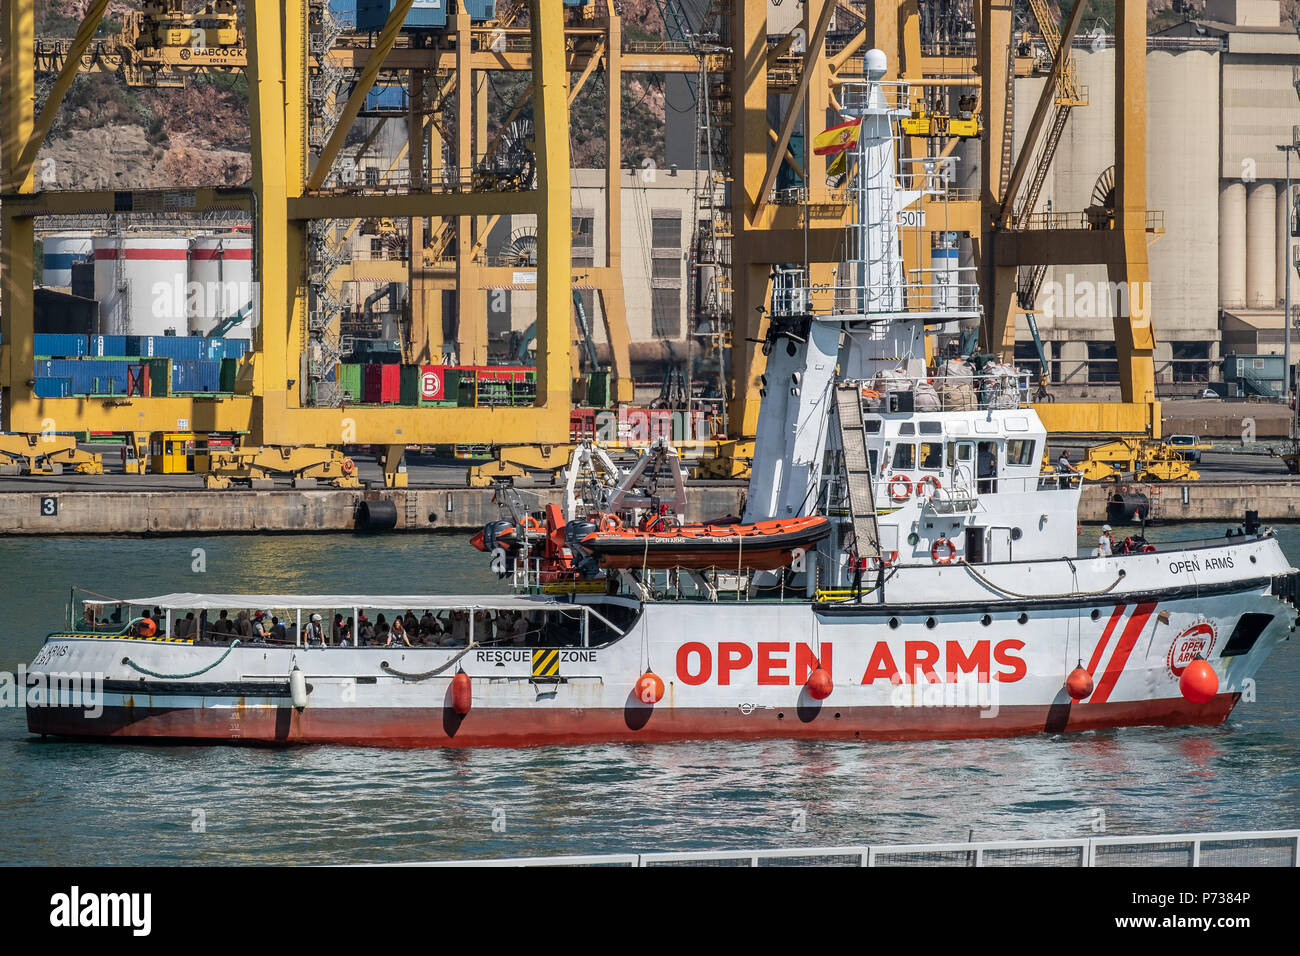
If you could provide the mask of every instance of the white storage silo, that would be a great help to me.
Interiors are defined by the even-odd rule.
[[[253,300],[252,267],[253,250],[252,237],[245,235],[229,234],[196,239],[191,250],[189,268],[189,288],[187,298],[188,326],[191,334],[207,335],[224,319],[241,311]],[[223,334],[227,337],[250,338],[252,334],[252,312],[249,317]]]
[[[1271,182],[1259,182],[1248,188],[1246,206],[1246,304],[1248,308],[1275,308],[1277,303],[1276,288],[1276,259],[1277,255],[1276,222],[1276,190]]]
[[[47,287],[63,290],[70,289],[72,285],[72,264],[90,261],[93,255],[93,237],[91,232],[67,232],[50,235],[43,240],[43,284]]]
[[[190,240],[184,237],[131,235],[98,237],[94,238],[95,294],[99,302],[100,333],[108,335],[145,335],[186,334],[185,300]]]
[[[1228,182],[1221,187],[1219,198],[1219,304],[1221,308],[1237,309],[1246,307],[1246,188],[1242,182]]]

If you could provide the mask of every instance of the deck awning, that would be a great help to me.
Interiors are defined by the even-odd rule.
[[[166,609],[203,610],[259,610],[297,608],[314,610],[356,608],[380,610],[473,609],[498,610],[511,609],[534,610],[551,608],[572,611],[576,605],[566,602],[509,595],[390,594],[216,594],[180,592],[156,596],[114,601],[101,598],[86,599],[83,603],[99,605],[117,603]]]

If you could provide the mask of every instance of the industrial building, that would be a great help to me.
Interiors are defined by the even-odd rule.
[[[1280,354],[1283,349],[1282,305],[1286,264],[1297,246],[1293,237],[1284,253],[1282,242],[1291,220],[1284,191],[1284,156],[1276,146],[1291,143],[1293,125],[1300,124],[1300,102],[1293,72],[1300,64],[1300,39],[1294,26],[1280,21],[1276,0],[1208,0],[1204,16],[1147,38],[1147,206],[1163,213],[1164,234],[1150,245],[1150,303],[1156,336],[1155,373],[1160,397],[1194,396],[1206,382],[1220,382],[1222,359],[1229,354]],[[1038,318],[1059,397],[1107,398],[1116,394],[1117,369],[1113,330],[1105,297],[1095,294],[1107,280],[1105,268],[1088,266],[1050,267],[1037,302]],[[1083,210],[1103,199],[1116,150],[1108,118],[1114,109],[1114,38],[1099,24],[1093,34],[1076,38],[1073,55],[1080,82],[1087,87],[1088,106],[1073,111],[1043,188],[1039,209]],[[1019,145],[1043,79],[1027,76],[1016,80],[1016,131]],[[1016,358],[1023,363],[1035,362],[1034,347],[1023,321],[1017,327]],[[1292,175],[1300,177],[1300,162],[1293,162]]]

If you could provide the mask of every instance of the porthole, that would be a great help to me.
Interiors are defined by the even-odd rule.
[[[888,621],[888,626],[892,629],[898,629],[900,621],[895,617],[891,617]]]
[[[1095,621],[1099,619],[1100,615],[1100,609],[1092,609],[1090,616],[1091,620]]]
[[[935,628],[937,623],[934,617],[931,616],[926,618],[925,625],[927,629],[931,629]]]
[[[992,617],[988,614],[984,614],[981,618],[981,624],[986,627],[992,625]]]
[[[1029,619],[1028,614],[1023,612],[1018,616],[1017,620],[1019,624],[1023,625],[1027,623]]]

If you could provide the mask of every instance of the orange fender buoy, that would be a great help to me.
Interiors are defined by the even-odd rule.
[[[1070,697],[1076,702],[1084,700],[1093,694],[1094,684],[1092,677],[1084,667],[1078,665],[1068,676],[1065,683],[1065,687]]]
[[[638,678],[635,684],[634,691],[637,698],[644,703],[653,705],[657,703],[663,698],[665,691],[665,685],[662,679],[652,671],[648,670]]]
[[[351,458],[344,458],[341,463],[341,468],[343,475],[350,476],[355,470],[355,464]]]
[[[1217,695],[1219,684],[1218,677],[1212,666],[1202,657],[1198,656],[1185,668],[1179,682],[1180,693],[1190,702],[1200,704],[1209,702]]]
[[[830,673],[819,665],[811,674],[806,685],[809,693],[815,700],[823,700],[830,696],[833,690],[833,683]]]
[[[472,705],[472,683],[470,677],[462,670],[456,674],[452,681],[451,689],[452,693],[452,708],[458,715],[463,717],[469,713]]]

